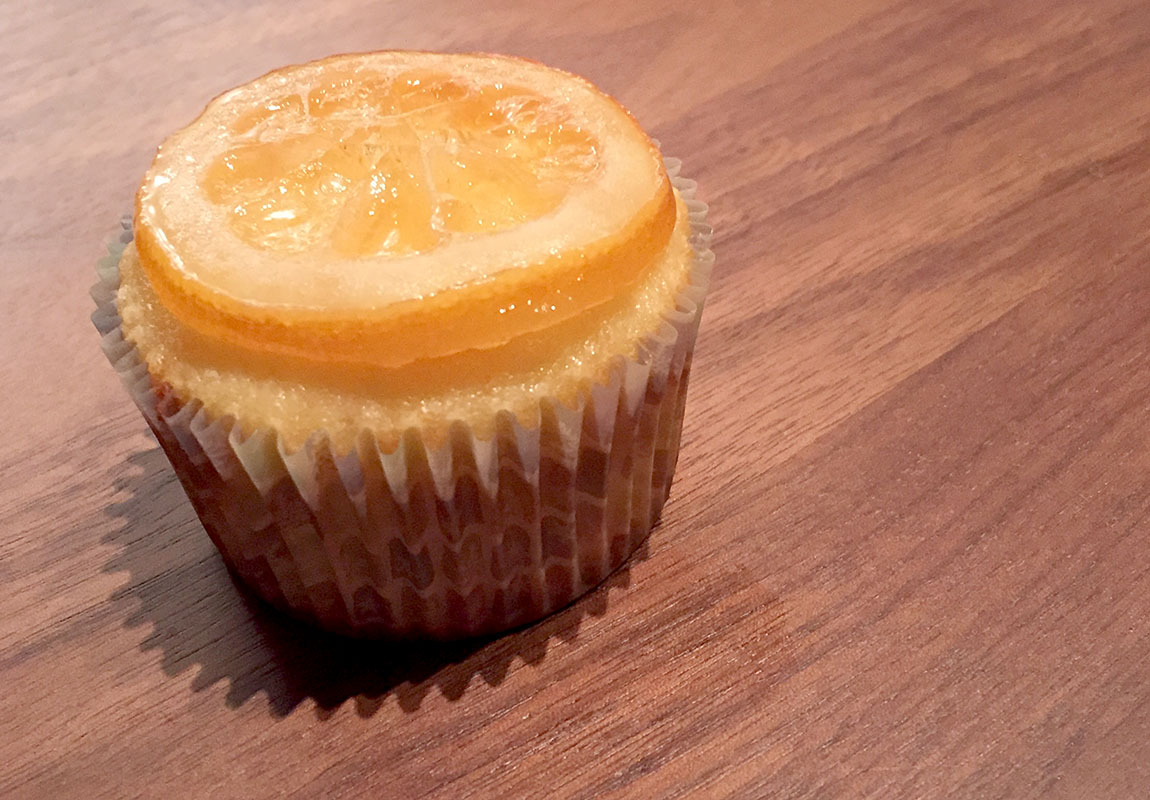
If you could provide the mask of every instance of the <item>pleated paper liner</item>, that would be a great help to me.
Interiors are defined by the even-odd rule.
[[[211,416],[198,401],[178,398],[169,385],[152,378],[134,345],[124,339],[116,304],[119,256],[132,235],[128,226],[98,266],[99,282],[91,291],[98,308],[92,317],[107,355],[162,446],[204,526],[231,571],[262,598],[293,615],[333,631],[360,636],[454,638],[486,634],[526,624],[563,607],[604,580],[646,539],[668,495],[677,457],[691,359],[713,261],[705,205],[694,199],[695,182],[678,177],[679,161],[668,158],[668,172],[689,206],[694,260],[687,283],[657,329],[649,333],[634,359],[615,357],[607,381],[582,394],[573,408],[551,397],[540,398],[535,419],[525,425],[509,411],[497,414],[494,436],[482,440],[463,422],[454,423],[440,445],[428,446],[420,428],[407,429],[394,449],[383,453],[371,432],[363,431],[353,452],[336,453],[321,430],[294,452],[286,449],[274,430],[259,430],[247,437],[233,418]]]

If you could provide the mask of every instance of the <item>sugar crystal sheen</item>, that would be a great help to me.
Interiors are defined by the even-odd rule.
[[[298,252],[327,248],[344,257],[415,254],[434,249],[450,237],[504,230],[554,211],[574,185],[591,177],[598,163],[597,142],[559,101],[547,100],[528,88],[508,85],[475,86],[436,72],[407,71],[393,77],[371,72],[332,76],[310,92],[281,96],[239,116],[230,125],[233,143],[205,169],[199,185],[210,201],[231,208],[229,226],[248,245],[275,251]]]

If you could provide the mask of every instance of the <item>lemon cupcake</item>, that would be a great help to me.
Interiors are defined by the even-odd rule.
[[[614,571],[647,536],[667,497],[676,460],[692,352],[712,262],[705,208],[623,107],[582,79],[532,62],[500,56],[383,52],[343,56],[278,70],[215,98],[196,120],[164,142],[139,189],[130,231],[101,265],[94,319],[106,351],[170,460],[205,527],[231,570],[265,600],[328,629],[360,635],[448,638],[484,634],[527,623],[567,604]]]

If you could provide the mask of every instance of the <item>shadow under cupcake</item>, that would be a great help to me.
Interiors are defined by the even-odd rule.
[[[116,480],[116,489],[127,496],[105,509],[116,528],[102,540],[120,549],[103,567],[108,574],[127,573],[127,583],[113,594],[112,602],[123,611],[125,628],[152,628],[140,644],[141,651],[159,651],[163,671],[173,677],[197,668],[193,688],[198,692],[226,681],[228,707],[238,709],[259,693],[266,695],[270,714],[283,718],[307,701],[315,702],[317,716],[324,720],[350,700],[360,716],[372,716],[391,696],[406,713],[417,712],[427,694],[437,691],[450,701],[459,700],[477,679],[489,686],[499,686],[516,660],[531,666],[542,663],[552,642],[576,640],[584,618],[606,614],[610,591],[630,585],[628,566],[614,573],[604,584],[566,608],[532,626],[499,637],[441,642],[392,642],[345,638],[300,623],[263,604],[232,578],[192,512],[160,448],[133,453],[124,476]],[[645,545],[633,557],[646,559]]]

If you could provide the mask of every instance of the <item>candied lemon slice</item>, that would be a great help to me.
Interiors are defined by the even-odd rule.
[[[135,227],[141,265],[163,303],[181,320],[202,332],[255,349],[307,358],[389,366],[503,344],[516,336],[545,329],[608,301],[641,277],[665,249],[676,219],[675,197],[657,149],[623,108],[582,79],[534,63],[500,56],[383,52],[344,56],[273,72],[212,100],[200,117],[164,142],[137,195]]]

